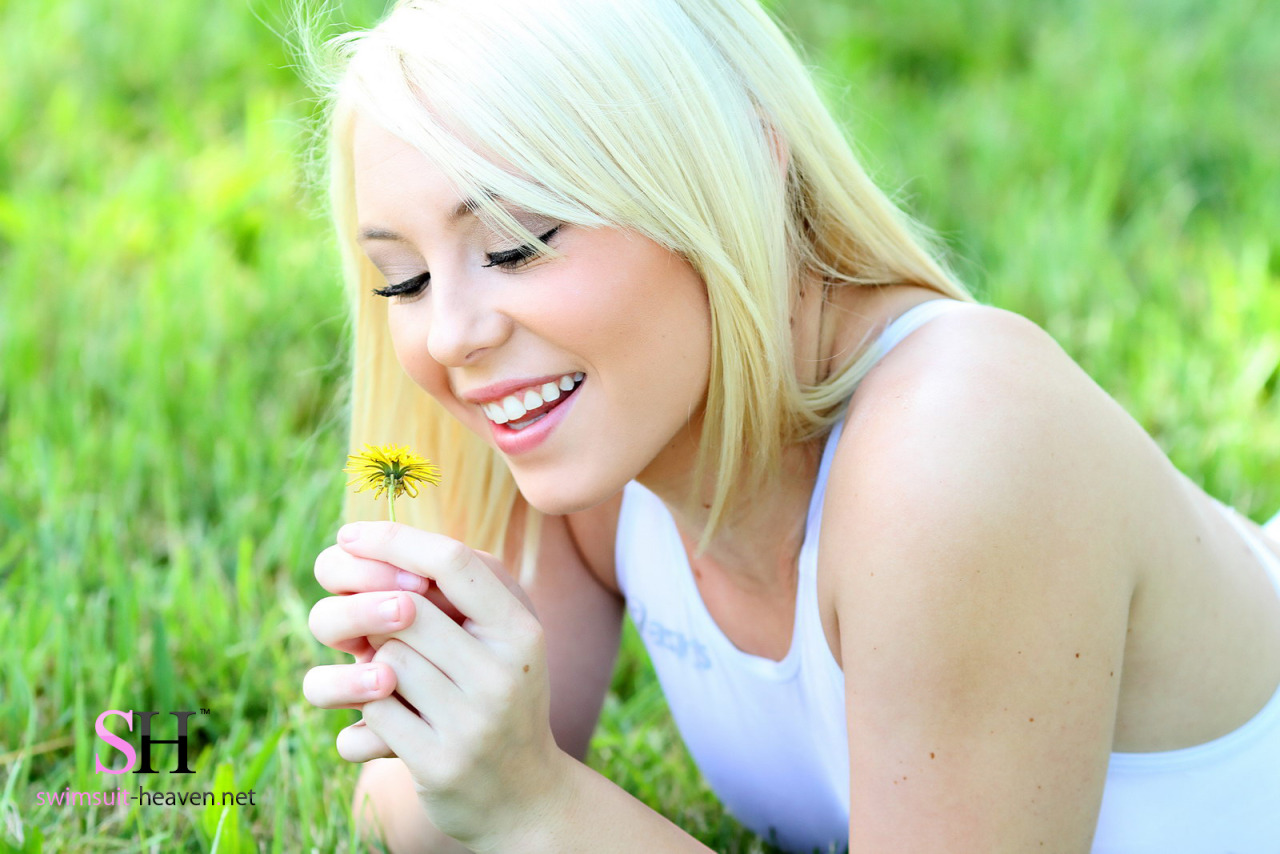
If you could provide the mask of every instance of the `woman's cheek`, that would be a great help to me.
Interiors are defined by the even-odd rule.
[[[431,357],[425,345],[425,340],[414,341],[403,317],[397,319],[393,314],[389,319],[388,324],[390,335],[397,360],[407,375],[422,389],[442,402],[446,402],[452,395],[445,367]]]
[[[454,417],[482,438],[488,439],[487,420],[477,408],[457,398],[449,382],[447,368],[432,358],[424,345],[415,345],[398,335],[393,325],[391,329],[396,358],[407,375],[415,384],[438,402]]]

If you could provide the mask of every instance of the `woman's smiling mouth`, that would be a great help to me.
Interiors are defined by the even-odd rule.
[[[563,375],[556,380],[508,395],[498,401],[489,402],[480,406],[491,423],[498,425],[510,424],[510,428],[518,431],[528,426],[555,407],[561,399],[572,393],[585,376],[582,372]]]
[[[493,402],[486,404],[485,409],[501,410],[492,414],[497,417],[507,417],[507,405],[513,405],[512,410],[520,413],[514,418],[508,418],[502,424],[490,417],[490,430],[495,444],[500,451],[511,457],[530,452],[544,443],[573,410],[586,376],[579,372],[565,375],[558,382],[545,384],[553,386],[547,396],[556,395],[553,399],[545,400],[540,392],[524,391],[524,401],[519,400],[519,395],[508,395],[501,403]],[[535,404],[532,408],[524,407],[525,401]]]

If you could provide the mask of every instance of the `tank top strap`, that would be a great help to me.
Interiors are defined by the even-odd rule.
[[[829,473],[847,416],[847,408],[834,423],[826,438],[807,513],[805,533],[799,558],[796,620],[793,642],[808,678],[813,681],[813,689],[828,699],[818,707],[843,710],[844,675],[831,652],[822,624],[817,592],[817,571],[821,524]],[[920,303],[904,312],[888,324],[860,359],[863,375],[912,332],[933,318],[966,303],[956,299],[941,298]],[[834,766],[836,785],[847,800],[847,755]],[[828,723],[833,731],[843,732],[843,716]]]
[[[935,317],[945,312],[970,303],[950,298],[939,298],[920,303],[905,311],[886,326],[884,330],[868,350],[872,366],[916,329]]]
[[[887,325],[881,333],[861,354],[850,369],[859,380],[899,343],[917,328],[942,313],[972,303],[947,297],[941,297],[920,303],[905,311]]]
[[[968,303],[950,298],[939,298],[920,303],[907,310],[891,321],[859,359],[862,375],[868,371],[913,331],[938,315]],[[809,547],[807,553],[802,551],[800,570],[802,576],[815,577],[818,536],[829,470],[847,415],[847,408],[831,428],[826,440],[806,519],[805,545]]]

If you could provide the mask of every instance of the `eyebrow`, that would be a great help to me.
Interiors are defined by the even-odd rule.
[[[370,226],[361,230],[358,239],[362,241],[374,240],[401,241],[406,240],[403,236],[393,231],[375,226]],[[462,217],[469,214],[473,215],[481,209],[481,203],[475,199],[467,199],[457,205],[447,217],[446,222],[451,223],[455,222]],[[496,202],[502,202],[501,197],[491,192],[486,192],[484,196]]]

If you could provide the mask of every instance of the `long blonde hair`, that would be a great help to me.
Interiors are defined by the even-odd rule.
[[[398,441],[410,444],[440,463],[445,481],[406,507],[405,520],[501,555],[511,518],[523,501],[502,457],[408,379],[397,363],[386,330],[385,308],[369,292],[383,280],[356,243],[351,138],[355,109],[423,152],[507,236],[556,255],[488,196],[492,193],[525,210],[571,224],[632,229],[686,258],[705,283],[713,322],[710,379],[693,483],[703,483],[708,470],[718,475],[700,553],[746,497],[777,482],[782,449],[828,431],[871,363],[866,347],[822,381],[807,383],[797,376],[792,322],[802,281],[824,281],[827,288],[912,283],[967,302],[974,299],[931,251],[929,235],[871,182],[785,33],[754,0],[401,0],[373,29],[344,34],[327,42],[329,59],[311,65],[330,104],[328,163],[332,213],[342,248],[354,328],[351,443]],[[528,581],[542,515],[529,511],[519,576]],[[350,496],[346,516],[367,519],[378,512],[366,498]],[[789,153],[785,176],[779,175],[778,145]]]

